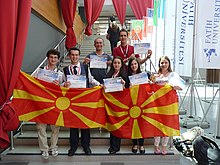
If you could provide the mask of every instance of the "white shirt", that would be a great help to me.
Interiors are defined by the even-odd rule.
[[[101,84],[96,80],[94,78],[91,74],[89,67],[88,68],[88,74],[89,84],[93,85],[91,86],[97,86]],[[70,74],[73,73],[73,67],[76,66],[77,66],[76,70],[77,68],[77,75],[81,75],[81,63],[79,62],[78,61],[77,65],[72,65],[68,66],[69,72]],[[71,70],[72,67],[72,72]]]

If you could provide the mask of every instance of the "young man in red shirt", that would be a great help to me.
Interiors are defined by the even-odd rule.
[[[121,29],[119,33],[119,39],[121,43],[118,47],[114,48],[113,52],[113,56],[116,57],[116,56],[120,56],[125,64],[129,61],[129,59],[133,58],[137,58],[137,59],[140,63],[141,64],[145,63],[151,56],[152,54],[152,52],[149,48],[147,56],[145,58],[141,59],[139,54],[134,54],[134,47],[130,45],[127,43],[128,37],[128,31],[125,29]]]

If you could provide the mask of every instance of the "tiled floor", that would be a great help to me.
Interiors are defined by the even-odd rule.
[[[50,162],[46,163],[32,162],[27,165],[61,165],[61,164],[62,163],[62,165],[150,165],[148,164],[159,165],[192,165],[197,164],[183,157],[181,157],[180,160],[176,161],[175,160],[171,161],[170,160],[168,161],[164,160],[158,161],[154,160],[150,161],[128,161],[130,162],[124,161],[120,161],[118,162],[114,161],[110,161],[106,162],[106,161],[101,162]]]
[[[109,162],[46,162],[42,163],[36,162],[29,162],[31,163],[25,162],[20,163],[16,162],[9,162],[1,163],[0,161],[0,165],[147,165],[151,164],[156,165],[192,165],[196,164],[188,160],[183,157],[183,158],[180,159],[180,161],[168,161],[170,162],[163,161],[142,161],[136,162],[132,161],[128,162],[121,162],[123,161],[117,162],[113,162],[115,161]]]

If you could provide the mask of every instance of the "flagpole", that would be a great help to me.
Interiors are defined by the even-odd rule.
[[[197,0],[193,1],[195,2],[194,13],[194,21],[193,36],[192,55],[192,68],[191,73],[192,77],[191,78],[191,84],[192,82],[190,93],[191,91],[190,104],[190,116],[193,116],[192,111],[193,107],[194,109],[195,103],[196,102],[193,102],[194,97],[195,97],[194,93],[194,89],[195,83],[194,85],[195,71],[195,56],[196,52],[195,45],[195,39],[196,41],[195,36],[197,26],[196,28],[196,26],[197,14],[198,16],[197,11]]]
[[[194,78],[195,62],[194,58],[195,54],[195,47],[194,49],[195,43],[195,32],[196,28],[195,26],[197,14],[195,13],[197,12],[196,7],[197,0],[193,1],[195,2],[194,15],[194,21],[193,34],[193,38],[192,55],[192,65],[191,74],[191,78],[190,82],[191,81],[189,85],[190,91],[190,101],[189,106],[190,110],[189,111],[185,117],[185,119],[183,125],[184,126],[187,128],[190,127],[193,127],[194,125],[192,126],[192,124],[194,121],[194,119],[191,124],[189,124],[187,124],[191,122],[189,119],[192,118],[190,119],[194,118],[192,113],[192,109],[195,108],[195,104],[194,99],[195,95],[194,94],[194,82],[193,84]]]
[[[157,12],[158,8],[158,0],[154,0],[154,11],[153,20],[153,24],[155,27],[155,57],[154,55],[155,61],[154,59],[156,65],[157,59],[157,28],[158,14],[158,10]]]
[[[166,0],[162,0],[162,4],[163,3],[160,7],[162,6],[162,14],[164,29],[164,35],[163,39],[164,37],[163,48],[163,55],[165,55],[165,37],[166,39],[165,30],[165,20],[166,16],[166,12],[165,8],[166,10],[165,5]],[[164,10],[164,11],[163,12],[163,10]],[[163,14],[164,14],[164,15],[163,16]]]
[[[220,115],[219,117],[220,113],[220,75],[219,78],[219,90],[218,88],[219,96],[218,100],[219,98],[218,103],[217,114],[217,118],[216,121],[217,119],[216,124],[216,129],[215,133],[216,131],[215,136],[216,138],[220,139]]]
[[[187,128],[191,128],[195,126],[199,126],[203,128],[207,128],[210,127],[210,123],[209,123],[206,121],[205,112],[202,105],[201,100],[198,93],[197,88],[196,88],[194,80],[196,75],[195,60],[196,49],[195,49],[197,24],[196,24],[198,16],[198,0],[194,0],[195,4],[194,11],[194,20],[193,37],[192,54],[192,60],[191,81],[189,85],[190,89],[190,106],[189,115],[184,117],[186,118],[185,119],[183,123],[183,127]],[[204,122],[200,122],[202,121],[202,118],[197,116],[196,107],[195,92],[196,92],[201,109],[202,110],[205,121]],[[195,115],[193,115],[193,108],[195,111]]]
[[[176,65],[176,54],[175,56],[176,48],[176,42],[177,44],[176,40],[177,30],[176,31],[177,23],[177,3],[178,5],[177,1],[174,2],[176,3],[175,10],[175,26],[174,35],[175,33],[174,42],[174,58],[173,67],[173,71],[175,71]]]

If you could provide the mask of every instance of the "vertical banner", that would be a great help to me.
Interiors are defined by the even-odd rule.
[[[192,67],[193,47],[193,42],[194,20],[195,4],[195,0],[178,0],[177,3],[177,7],[176,11],[177,15],[176,18],[176,41],[175,46],[176,44],[175,55],[175,63],[174,61],[175,66],[175,70],[180,76],[184,76],[191,77],[192,75]],[[204,14],[206,13],[205,9]]]
[[[148,10],[147,17],[145,17],[143,18],[144,22],[143,37],[143,38],[142,42],[145,43],[149,43],[151,44],[150,47],[151,51],[152,49],[152,45],[153,41],[152,43],[153,29],[153,9],[146,9]],[[151,71],[151,66],[149,62],[150,61],[144,63],[144,65],[141,65],[141,69],[145,71]],[[141,54],[141,58],[144,58],[148,55],[144,54]]]
[[[165,47],[165,40],[164,36],[165,38],[164,25],[164,19],[162,18],[158,18],[157,22],[156,31],[156,43],[155,41],[156,47],[156,66],[159,66],[157,65],[160,57],[164,55],[165,55],[165,51],[164,53]]]
[[[172,64],[171,65],[172,69],[174,69],[174,64],[175,46],[175,23],[176,5],[176,1],[170,0],[166,0],[165,7],[165,40],[165,55],[169,57],[171,61]]]
[[[198,3],[198,15],[197,20],[198,18],[197,25],[198,23],[196,45],[195,68],[199,68],[216,69],[220,69],[220,63],[219,65],[220,59],[220,33],[219,35],[220,29],[220,1],[214,0],[209,0],[209,2],[206,1],[208,0],[199,0]]]
[[[156,47],[156,53],[155,51],[156,57],[156,62],[155,64],[157,68],[158,66],[158,62],[160,57],[164,55],[165,55],[165,21],[164,23],[165,19],[164,20],[165,12],[165,0],[159,0],[158,3],[157,9],[158,7],[157,14],[158,19],[157,17],[156,35],[156,43],[155,41]]]
[[[143,35],[143,39],[144,43],[145,41],[149,43],[150,43],[152,39],[150,38],[152,38],[153,30],[153,22],[152,18],[148,17],[145,17],[143,18],[144,22]]]
[[[154,9],[153,20],[154,26],[157,26],[158,16],[158,9],[160,5],[160,0],[154,0]]]
[[[142,34],[143,36],[144,21],[142,20],[132,20],[131,28],[132,26],[131,33],[131,40],[137,40],[141,41],[143,38]]]

